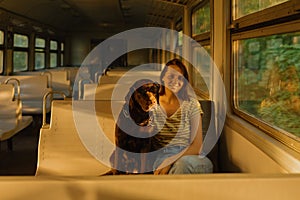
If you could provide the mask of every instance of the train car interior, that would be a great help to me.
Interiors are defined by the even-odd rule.
[[[1,199],[146,199],[294,199],[299,198],[300,170],[300,0],[294,0],[11,0],[0,0],[0,193]],[[197,98],[204,113],[202,117],[202,129],[203,139],[201,152],[213,162],[213,173],[204,174],[159,175],[149,174],[106,175],[111,169],[109,158],[113,150],[117,119],[126,101],[125,97],[135,81],[146,78],[159,83],[161,73],[168,61],[175,58],[182,59],[187,68],[189,76],[190,93]]]

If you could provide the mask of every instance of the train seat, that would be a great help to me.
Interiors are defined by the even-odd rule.
[[[47,70],[51,73],[52,77],[52,87],[53,91],[57,91],[62,92],[68,97],[70,97],[72,94],[71,80],[69,80],[68,73],[68,71],[63,69],[61,70]],[[53,98],[56,99],[62,98],[61,97],[56,94],[54,94]]]
[[[121,71],[113,70],[115,71],[111,71],[108,75],[100,76],[98,78],[98,83],[101,84],[132,84],[136,81],[140,79],[145,78],[150,79],[155,81],[159,81],[160,71],[137,71],[139,70],[133,71],[128,71],[128,72],[119,70]]]
[[[28,76],[29,75],[35,75],[37,76],[44,75],[48,76],[48,86],[52,88],[53,91],[57,91],[62,92],[67,96],[70,97],[72,94],[72,87],[70,78],[72,78],[70,74],[71,74],[70,70],[68,70],[63,68],[61,69],[50,69],[39,71],[31,71],[19,72],[15,72],[14,75]],[[58,96],[57,94],[54,94],[53,98],[56,99],[58,99],[62,96]]]
[[[9,148],[12,148],[11,138],[16,134],[29,125],[32,121],[32,117],[30,116],[22,116],[22,105],[20,99],[17,98],[19,97],[15,97],[14,85],[10,84],[0,84],[0,111],[1,109],[0,116],[0,141],[9,140]]]
[[[100,100],[104,100],[121,101],[125,99],[125,97],[129,90],[130,86],[129,84],[112,84],[106,83],[108,84],[103,84],[99,85],[95,84],[84,84],[83,93],[83,100],[93,100],[91,99]]]
[[[75,81],[76,77],[79,67],[63,67],[65,68],[63,69],[67,71],[67,80],[70,80],[71,88],[71,90],[73,86]]]
[[[76,128],[78,124],[74,122],[74,115],[72,111],[72,100],[54,100],[52,103],[51,118],[49,126],[41,127],[38,151],[38,162],[36,176],[45,175],[83,176],[97,176],[107,172],[109,168],[92,156],[83,144]],[[75,101],[81,107],[88,106],[93,102],[95,102],[96,114],[98,122],[108,139],[113,143],[114,141],[114,137],[115,121],[111,109],[111,101]],[[85,110],[81,110],[83,115],[82,120],[87,120],[87,123],[83,122],[85,130],[89,131],[88,133],[93,134],[93,130],[89,127],[88,122],[91,117]],[[116,102],[119,110],[124,103],[123,101]]]
[[[78,130],[93,140],[97,136],[94,136],[95,130],[89,125],[90,121],[93,117],[93,113],[88,111],[87,108],[95,108],[97,121],[108,139],[114,144],[115,121],[125,101],[113,101],[101,100],[91,101],[85,100],[77,101],[73,101],[79,110],[75,111],[82,114],[78,117],[82,123],[78,124],[78,121],[74,121],[74,110],[72,111],[72,100],[54,100],[52,103],[52,107],[50,124],[41,128],[38,150],[38,163],[36,172],[36,176],[54,175],[55,176],[98,176],[105,173],[109,170],[109,167],[91,155],[82,142],[80,138],[86,137],[78,134]],[[204,111],[211,113],[210,106],[212,105],[210,101],[208,103],[203,100],[201,104]],[[212,151],[208,156],[213,161],[214,165],[218,165],[216,151]],[[103,146],[99,145],[100,146],[95,145],[94,148],[98,148],[100,154],[103,154]],[[202,121],[209,124],[210,120],[211,114],[206,114],[205,117],[210,119]],[[204,132],[208,126],[209,125],[204,125]],[[114,107],[111,106],[113,103]]]
[[[21,76],[4,76],[0,77],[0,81],[4,81],[10,78],[14,78],[19,80],[20,82],[20,89],[21,91],[20,96],[22,103],[22,113],[25,114],[42,114],[42,111],[43,97],[47,92],[52,91],[52,89],[48,87],[48,77],[45,75],[37,75],[39,76],[33,75],[23,75]],[[50,102],[48,102],[47,105],[47,110],[49,113],[50,109]]]

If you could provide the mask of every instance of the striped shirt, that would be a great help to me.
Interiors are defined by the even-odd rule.
[[[200,103],[195,99],[191,98],[190,100],[186,100],[181,103],[181,105],[175,113],[168,117],[166,115],[163,111],[159,105],[153,112],[153,124],[155,127],[157,134],[153,138],[153,145],[155,149],[161,148],[169,144],[171,146],[182,146],[187,147],[190,143],[191,131],[190,126],[191,128],[191,119],[192,117],[203,113]]]

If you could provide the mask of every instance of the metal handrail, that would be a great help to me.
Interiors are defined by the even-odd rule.
[[[94,82],[90,79],[80,79],[78,82],[78,99],[82,99],[83,97],[83,84],[86,83],[92,83]]]
[[[39,75],[45,75],[49,77],[48,82],[48,87],[51,88],[52,88],[52,73],[49,71],[44,71]]]
[[[99,71],[95,73],[94,78],[94,82],[97,83],[100,81],[98,80],[101,75],[102,77],[104,73]]]
[[[46,93],[43,97],[43,115],[42,124],[42,128],[43,128],[47,125],[46,120],[46,116],[47,110],[46,105],[47,107],[47,99],[48,95],[59,94],[63,96],[64,100],[66,99],[66,95],[62,92],[58,91],[50,91]],[[51,100],[52,102],[52,98],[51,96]]]
[[[20,86],[20,80],[19,80],[16,78],[11,77],[11,78],[6,79],[4,82],[4,84],[6,84],[10,81],[14,81],[17,82],[17,100],[20,101],[20,91],[21,93]]]

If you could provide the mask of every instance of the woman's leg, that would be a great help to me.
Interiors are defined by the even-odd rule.
[[[169,172],[169,174],[191,174],[208,173],[212,173],[213,171],[213,165],[211,161],[206,157],[201,157],[198,155],[186,155],[188,156],[184,156],[179,159],[174,163]]]

